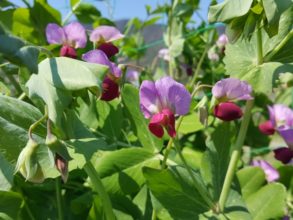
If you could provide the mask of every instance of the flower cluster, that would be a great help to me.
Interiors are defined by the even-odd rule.
[[[121,71],[116,64],[110,61],[111,58],[119,52],[119,50],[112,42],[116,40],[120,39],[124,37],[117,28],[109,26],[99,26],[91,32],[90,37],[90,41],[94,43],[96,49],[88,52],[82,55],[82,59],[87,62],[95,63],[105,65],[109,67],[109,72],[103,81],[102,86],[103,91],[102,92],[101,100],[108,101],[112,100],[119,96],[119,82],[121,75]],[[77,59],[77,55],[76,48],[85,48],[87,41],[86,30],[79,22],[73,22],[63,27],[51,23],[47,25],[46,31],[47,41],[51,44],[59,44],[63,45],[60,50],[60,56],[64,56]]]
[[[254,98],[251,95],[252,89],[250,85],[246,82],[238,79],[232,78],[229,78],[218,81],[212,89],[212,91],[213,97],[217,100],[218,104],[214,107],[214,115],[218,118],[224,121],[229,121],[241,118],[243,114],[243,113],[240,107],[234,103],[235,101],[244,100],[249,100]]]
[[[277,149],[274,150],[275,156],[276,159],[279,160],[285,164],[289,163],[292,161],[293,155],[293,110],[284,105],[280,104],[276,104],[268,107],[270,118],[269,116],[269,120],[264,122],[259,125],[259,129],[263,134],[267,135],[271,135],[275,133],[276,132],[280,133],[279,134],[284,140],[288,146],[289,147],[281,147]]]

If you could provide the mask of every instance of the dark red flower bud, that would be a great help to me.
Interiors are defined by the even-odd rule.
[[[290,149],[286,147],[282,147],[282,148],[275,149],[274,152],[275,155],[274,156],[275,158],[285,164],[289,163],[293,157],[293,151]]]
[[[102,84],[102,91],[101,100],[108,101],[110,101],[118,97],[119,97],[119,85],[113,80],[107,76],[106,76]]]
[[[241,108],[235,104],[231,102],[224,102],[215,106],[214,111],[214,115],[218,118],[224,121],[230,121],[241,118],[243,114]]]
[[[60,50],[60,56],[69,57],[75,59],[77,58],[77,54],[74,48],[73,48],[69,46],[64,45]]]
[[[119,51],[119,50],[116,46],[111,43],[103,43],[97,48],[103,51],[107,56],[109,59],[113,56],[117,54]]]
[[[61,174],[61,175],[63,182],[66,182],[68,178],[68,161],[63,158],[63,157],[56,153],[55,158],[55,165],[57,169]]]
[[[259,127],[258,125],[260,131],[264,134],[267,135],[271,135],[275,133],[275,130],[273,125],[271,121],[268,121],[264,122],[260,124],[259,123]]]

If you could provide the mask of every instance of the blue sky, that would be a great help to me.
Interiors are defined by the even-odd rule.
[[[105,1],[97,0],[82,0],[86,3],[91,3],[95,5],[101,12],[103,16],[116,20],[121,19],[127,19],[135,17],[139,17],[141,19],[145,19],[146,15],[145,5],[149,5],[154,9],[158,4],[162,4],[169,1],[167,0],[103,0]],[[63,19],[70,10],[70,0],[47,0],[49,4],[61,11]],[[201,0],[199,14],[205,19],[207,19],[207,15],[208,7],[210,0]],[[15,3],[20,6],[25,6],[21,0],[11,0]],[[200,21],[199,17],[194,14],[194,18],[196,21]],[[106,2],[107,2],[111,5],[110,10]],[[32,2],[34,1],[29,1]],[[111,11],[112,8],[112,13]]]

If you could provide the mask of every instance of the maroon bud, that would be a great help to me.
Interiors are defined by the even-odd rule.
[[[192,67],[188,66],[186,69],[186,72],[188,76],[192,76],[193,75],[193,71]]]
[[[55,165],[57,169],[61,174],[62,179],[64,183],[67,181],[68,177],[68,161],[63,158],[63,157],[58,154],[56,154],[55,157]]]
[[[290,149],[286,147],[282,147],[282,148],[275,149],[274,152],[275,155],[274,156],[276,159],[280,161],[284,164],[286,164],[290,162],[293,157],[293,151]]]
[[[74,48],[73,48],[69,46],[64,45],[60,50],[60,56],[69,57],[75,59],[77,58],[77,54]]]
[[[268,121],[264,122],[260,124],[259,123],[259,127],[258,125],[260,131],[264,134],[267,135],[271,135],[275,133],[275,130],[273,125],[271,121]]]
[[[224,102],[215,106],[214,111],[214,115],[218,118],[224,121],[230,121],[241,118],[243,114],[241,108],[235,104],[231,102]]]
[[[114,81],[110,78],[106,76],[102,84],[102,89],[103,89],[101,97],[101,100],[108,101],[110,101],[118,97],[119,97],[119,85]]]
[[[103,51],[107,56],[109,59],[113,56],[117,54],[119,51],[119,50],[116,46],[111,43],[104,43],[102,44],[97,48]]]

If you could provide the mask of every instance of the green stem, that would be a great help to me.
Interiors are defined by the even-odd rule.
[[[19,100],[23,100],[26,96],[27,95],[23,92],[18,98]]]
[[[92,183],[95,191],[98,193],[101,198],[102,202],[106,217],[106,220],[115,220],[116,218],[113,211],[111,201],[106,191],[100,178],[91,161],[89,161],[85,164],[84,169],[85,171],[88,175],[91,180]]]
[[[270,61],[272,57],[280,51],[287,43],[293,36],[293,30],[291,30],[281,42],[263,59],[266,61]]]
[[[72,8],[72,9],[66,16],[62,22],[62,25],[66,24],[67,22],[73,14],[75,10],[79,7],[83,0],[81,0],[75,4]]]
[[[195,178],[191,168],[190,168],[185,159],[178,144],[175,143],[175,147],[178,154],[181,160],[184,165],[190,176],[193,181],[195,187],[198,191],[201,196],[209,206],[210,207],[212,208],[214,205],[212,201],[211,199],[210,201],[210,194],[209,196],[206,190],[203,186],[199,184]]]
[[[209,44],[207,44],[203,53],[202,56],[201,56],[196,68],[196,70],[191,81],[190,82],[189,86],[191,87],[192,86],[195,84],[196,80],[201,69],[202,63],[203,65],[204,58],[205,58],[209,48]]]
[[[0,63],[0,68],[10,64],[10,62],[6,62],[1,64]]]
[[[46,105],[45,108],[45,113],[42,118],[41,118],[30,126],[28,131],[28,135],[30,139],[33,139],[32,134],[33,130],[41,123],[48,118],[48,109]]]
[[[260,65],[263,63],[263,54],[262,39],[262,34],[259,22],[258,24],[257,31],[257,64]]]
[[[61,185],[60,178],[56,178],[55,181],[56,197],[57,204],[58,214],[58,218],[59,220],[63,220],[64,219],[63,216],[63,211],[62,200],[61,189]]]
[[[228,168],[224,182],[222,190],[219,201],[220,210],[223,211],[225,206],[225,203],[227,199],[231,186],[235,171],[236,171],[239,158],[240,158],[242,146],[243,146],[247,131],[248,126],[250,120],[251,110],[253,106],[253,100],[248,100],[246,104],[244,117],[243,118],[240,129],[233,152],[232,153]]]

